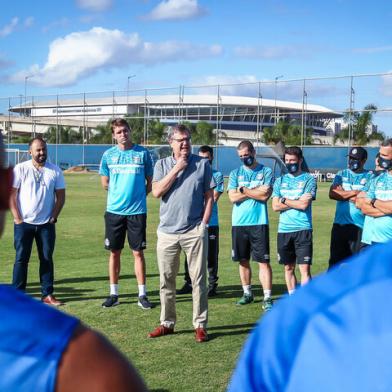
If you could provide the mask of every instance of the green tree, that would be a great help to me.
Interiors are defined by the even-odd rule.
[[[44,134],[43,137],[46,141],[48,143],[68,144],[81,143],[83,142],[83,134],[81,126],[77,131],[71,127],[65,126],[59,125],[61,126],[50,126]]]
[[[344,142],[348,140],[350,136],[350,124],[351,126],[351,134],[352,142],[358,145],[365,145],[372,140],[378,140],[383,141],[385,137],[384,133],[380,132],[374,131],[368,134],[368,129],[372,126],[374,114],[377,112],[377,107],[373,104],[367,104],[361,112],[347,110],[343,118],[343,119],[348,125],[343,128],[334,138],[334,143],[337,140]]]
[[[263,128],[263,142],[266,144],[277,144],[278,142],[282,142],[288,145],[301,145],[301,134],[302,130],[301,127],[293,122],[290,122],[284,119],[280,119],[274,127]],[[313,128],[306,128],[304,133],[303,142],[306,145],[312,144],[312,136]]]

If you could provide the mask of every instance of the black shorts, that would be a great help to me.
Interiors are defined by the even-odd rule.
[[[312,230],[304,230],[300,231],[286,233],[278,233],[277,242],[278,260],[280,264],[305,264],[312,265],[313,242],[312,237]]]
[[[146,214],[128,215],[120,215],[107,212],[105,214],[105,249],[110,250],[120,250],[124,248],[125,236],[127,233],[128,242],[131,249],[137,251],[142,250],[146,248]]]
[[[270,259],[269,238],[269,225],[254,225],[252,226],[232,226],[232,260],[235,261],[250,260],[250,256],[255,262],[269,263]]]
[[[362,229],[355,225],[351,224],[342,225],[334,223],[331,232],[330,253],[329,268],[330,268],[356,253],[358,253],[361,247]]]

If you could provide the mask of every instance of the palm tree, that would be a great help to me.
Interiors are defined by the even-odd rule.
[[[377,106],[373,104],[367,104],[361,112],[347,110],[342,120],[349,124],[341,130],[334,138],[334,141],[339,140],[343,142],[349,139],[350,136],[349,131],[351,125],[352,132],[351,137],[353,142],[358,145],[366,145],[369,141],[374,140],[385,140],[385,135],[381,132],[374,131],[368,136],[368,130],[372,125],[374,113],[378,112],[377,111]]]

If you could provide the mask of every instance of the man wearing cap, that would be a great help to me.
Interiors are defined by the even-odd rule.
[[[343,260],[358,252],[360,248],[363,225],[364,225],[364,215],[360,209],[355,204],[358,194],[363,190],[367,188],[369,182],[373,176],[373,172],[363,169],[367,158],[367,151],[361,147],[352,147],[349,152],[348,157],[349,157],[348,168],[340,171],[336,175],[330,188],[329,195],[330,199],[337,201],[335,217],[331,233],[329,269],[340,263]]]
[[[371,180],[367,190],[365,198],[358,198],[356,204],[366,216],[375,218],[371,222],[371,231],[368,239],[370,244],[383,243],[390,241],[392,238],[392,139],[387,139],[381,144],[378,158],[379,166],[385,171]]]

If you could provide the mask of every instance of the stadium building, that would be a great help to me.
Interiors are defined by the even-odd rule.
[[[79,126],[87,128],[93,131],[96,126],[114,117],[131,116],[139,116],[151,119],[157,119],[162,123],[169,125],[175,124],[179,121],[187,121],[194,123],[205,121],[211,124],[225,135],[221,140],[222,144],[234,145],[240,140],[247,138],[254,139],[257,135],[261,135],[263,128],[274,126],[281,118],[293,124],[297,124],[305,129],[312,128],[314,137],[327,137],[335,133],[335,121],[341,118],[341,114],[319,105],[278,100],[240,96],[224,96],[210,95],[160,95],[138,96],[114,96],[95,98],[65,99],[63,95],[60,99],[50,101],[38,100],[21,105],[11,106],[9,110],[12,116],[1,116],[0,121],[12,121],[11,127],[13,133],[31,133],[33,128],[35,133],[45,132],[48,126],[60,125],[75,127]],[[7,130],[6,125],[2,124],[1,128]]]

